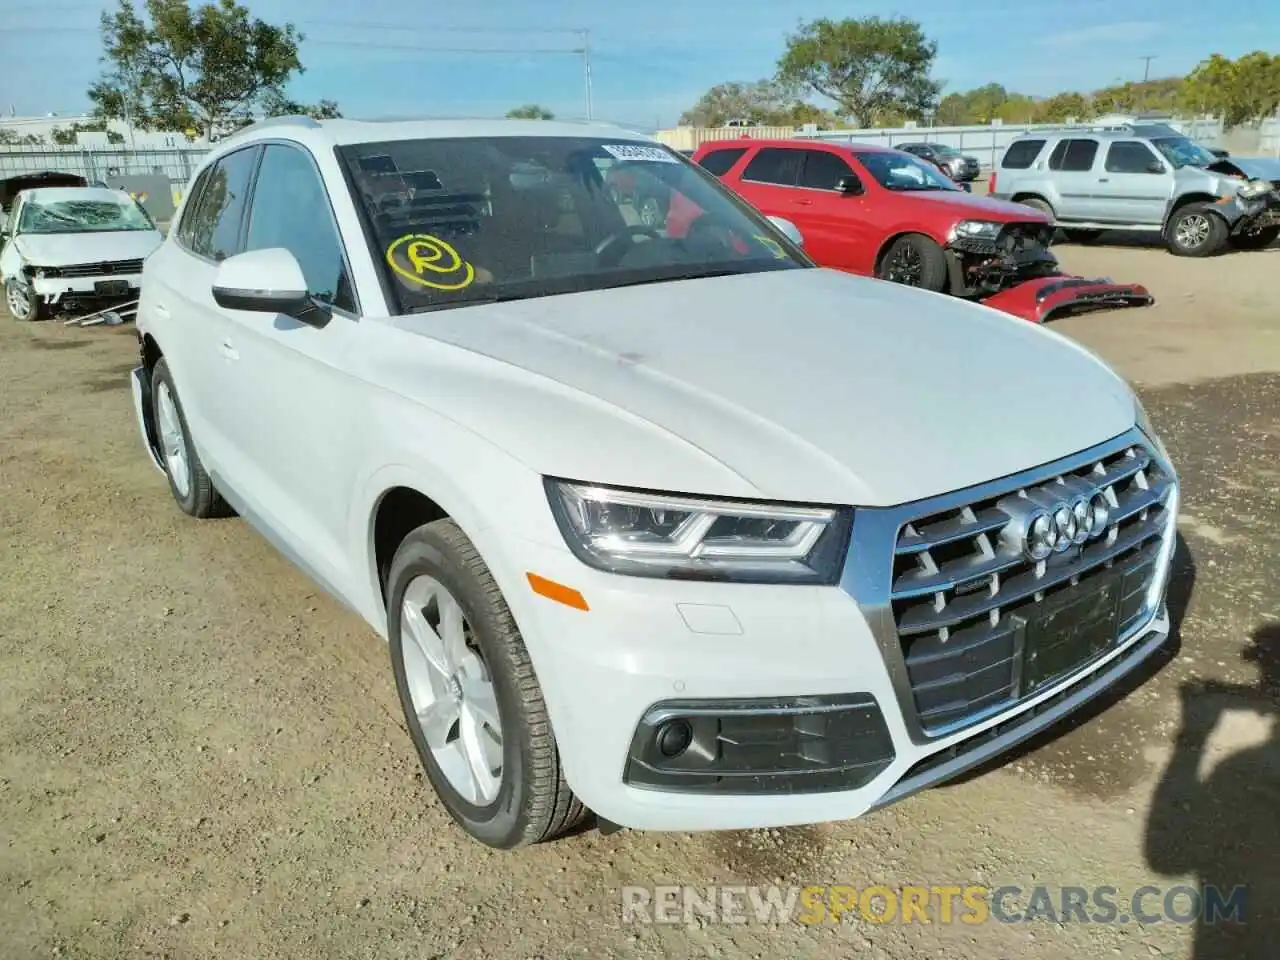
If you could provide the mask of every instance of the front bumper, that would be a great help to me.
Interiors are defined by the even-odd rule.
[[[88,308],[103,308],[118,303],[123,303],[138,299],[142,277],[140,273],[79,277],[30,277],[29,283],[32,290],[52,306],[65,309]]]
[[[847,581],[838,587],[779,586],[671,581],[613,575],[587,568],[563,546],[522,541],[514,564],[579,590],[591,608],[585,611],[527,595],[513,606],[546,694],[567,779],[584,803],[607,821],[638,829],[695,831],[788,826],[853,818],[958,775],[1038,733],[1098,696],[1157,652],[1169,635],[1170,621],[1162,600],[1097,657],[1007,707],[977,714],[960,728],[922,731],[916,707],[903,700],[901,666],[890,663],[884,645],[898,643],[891,624]],[[651,747],[664,720],[733,713],[734,725],[718,729],[721,741],[735,748],[727,775],[735,784],[696,783],[710,768],[696,763],[662,770]],[[866,558],[851,550],[845,581],[865,575]],[[781,726],[756,723],[768,712],[789,714]],[[819,776],[797,777],[795,756],[811,761],[802,773]],[[769,735],[777,745],[775,767],[769,766]],[[796,739],[805,740],[813,749],[795,750]]]
[[[1050,276],[1025,281],[986,298],[980,301],[985,305],[1033,322],[1044,322],[1057,315],[1107,309],[1148,306],[1154,303],[1154,298],[1144,286],[1136,284],[1117,284],[1106,278],[1089,278],[1058,276]]]

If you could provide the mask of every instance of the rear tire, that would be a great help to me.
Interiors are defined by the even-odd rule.
[[[49,314],[48,306],[44,299],[28,287],[15,280],[10,280],[5,284],[6,306],[15,320],[30,322],[45,319]]]
[[[160,446],[160,455],[173,497],[182,511],[191,517],[202,519],[228,515],[231,511],[216,489],[198,456],[166,361],[162,357],[152,370],[152,416]]]
[[[946,257],[940,246],[930,238],[920,234],[908,234],[896,239],[884,252],[877,267],[876,275],[880,279],[937,292],[943,292],[948,284],[948,271]]]
[[[1255,230],[1251,232],[1243,232],[1230,237],[1229,242],[1234,249],[1246,251],[1264,249],[1280,238],[1280,225]]]
[[[508,849],[551,840],[580,825],[588,813],[566,782],[542,692],[516,624],[497,585],[476,548],[452,519],[442,519],[419,527],[408,534],[396,552],[388,576],[388,639],[393,672],[408,730],[430,782],[451,817],[473,838],[493,848]]]
[[[1227,224],[1207,203],[1195,202],[1184,205],[1173,213],[1165,227],[1164,236],[1167,248],[1173,255],[1189,257],[1210,257],[1220,252],[1229,240],[1229,229]]]

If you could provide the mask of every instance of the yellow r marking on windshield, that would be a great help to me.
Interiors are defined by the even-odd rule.
[[[450,244],[434,236],[426,234],[408,234],[397,239],[386,250],[386,260],[395,272],[409,281],[429,288],[447,291],[461,290],[472,284],[475,278],[475,270]],[[462,277],[454,282],[428,279],[428,275],[456,274],[460,272]]]
[[[786,259],[786,253],[780,244],[776,241],[770,238],[759,235],[752,235],[773,254],[776,259]]]

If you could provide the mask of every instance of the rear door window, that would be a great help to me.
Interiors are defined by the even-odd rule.
[[[803,155],[803,151],[780,148],[763,148],[751,159],[742,175],[742,179],[761,183],[788,186],[793,186],[797,183],[801,159]]]
[[[1051,155],[1049,165],[1051,169],[1066,172],[1080,172],[1092,170],[1099,144],[1095,139],[1067,139],[1060,142]]]
[[[805,158],[798,185],[802,187],[825,190],[835,190],[842,177],[852,176],[853,172],[848,163],[838,155],[827,151],[806,150],[802,152]]]
[[[1045,143],[1043,139],[1015,141],[1007,149],[1000,165],[1006,169],[1027,169],[1033,164],[1040,153]]]
[[[746,148],[727,148],[712,151],[702,158],[699,165],[717,177],[723,177],[746,152]]]

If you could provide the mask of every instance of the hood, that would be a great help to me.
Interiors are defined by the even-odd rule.
[[[392,326],[499,361],[493,390],[469,378],[426,383],[431,371],[421,366],[417,388],[450,405],[444,413],[505,448],[538,472],[590,481],[708,494],[742,495],[745,488],[766,499],[869,505],[902,503],[1007,475],[1089,447],[1132,428],[1136,412],[1129,387],[1082,347],[1022,320],[957,299],[823,269],[805,269],[637,286],[390,319]],[[736,481],[722,489],[696,489],[691,473],[678,467],[692,450]],[[560,396],[573,390],[581,417],[564,415]],[[658,456],[649,440],[654,429],[669,439]],[[603,420],[597,415],[603,402],[615,412]],[[697,483],[716,473],[699,469]],[[554,395],[554,408],[540,400]]]
[[[163,239],[159,231],[140,230],[136,231],[113,231],[94,233],[52,234],[23,234],[14,241],[26,262],[35,266],[57,267],[78,264],[144,259],[160,245]]]
[[[1280,180],[1280,158],[1252,157],[1240,157],[1232,156],[1211,164],[1207,169],[1211,171],[1231,175],[1238,173],[1252,179],[1262,179],[1274,181]]]
[[[1028,222],[1048,224],[1051,219],[1038,211],[1025,205],[959,191],[904,191],[897,194],[915,201],[941,206],[959,217],[973,219],[985,219],[1003,222]]]

